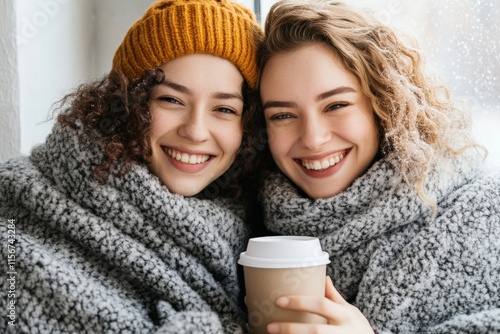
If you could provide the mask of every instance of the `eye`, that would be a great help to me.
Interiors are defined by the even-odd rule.
[[[343,102],[341,103],[336,103],[329,105],[326,109],[326,111],[329,111],[339,109],[345,107],[349,105],[349,103]]]
[[[220,108],[216,108],[215,111],[220,112],[226,114],[237,114],[239,113],[235,110],[231,108],[223,107],[218,107]]]
[[[181,105],[182,103],[177,99],[173,97],[169,96],[161,96],[157,98],[161,101],[162,101],[173,104],[177,104]]]
[[[284,120],[294,118],[296,117],[292,114],[286,113],[281,113],[279,114],[271,115],[270,120],[275,121]]]

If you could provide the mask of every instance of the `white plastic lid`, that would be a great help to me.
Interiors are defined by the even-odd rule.
[[[322,265],[330,263],[329,257],[328,253],[322,251],[320,243],[318,238],[305,236],[271,236],[266,237],[253,238],[249,240],[246,251],[241,253],[238,263],[243,266],[261,268],[298,268]]]

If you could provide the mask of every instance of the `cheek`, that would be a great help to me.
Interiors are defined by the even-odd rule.
[[[171,134],[172,132],[177,130],[182,123],[182,117],[180,117],[174,113],[170,113],[163,110],[156,111],[152,109],[151,113],[151,117],[150,136],[151,140],[157,140],[161,138],[167,134]]]
[[[292,145],[291,145],[293,134],[283,129],[275,129],[273,130],[268,128],[267,132],[269,148],[273,157],[278,158],[286,154],[290,149]]]
[[[351,124],[348,128],[355,130],[350,134],[352,141],[362,148],[365,154],[374,156],[378,150],[379,143],[378,130],[374,120],[367,117],[362,123],[359,122]]]
[[[242,140],[243,132],[241,124],[235,124],[230,126],[226,127],[221,131],[217,132],[220,134],[219,139],[220,144],[222,148],[227,154],[236,155],[237,152],[241,145]]]
[[[377,152],[379,148],[379,139],[380,141],[378,129],[376,126],[374,126],[370,136],[369,135],[369,140],[371,144],[372,148],[375,152]]]
[[[378,127],[374,118],[370,115],[372,117],[366,117],[368,118],[364,121],[366,122],[366,126],[364,127],[365,131],[365,140],[369,146],[378,148],[379,135],[378,128]]]
[[[163,120],[159,113],[152,110],[151,113],[151,121],[150,134],[151,140],[154,140],[160,137],[164,131],[162,124],[164,124],[165,120]]]

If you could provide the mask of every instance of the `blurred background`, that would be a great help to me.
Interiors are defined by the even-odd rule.
[[[113,55],[128,29],[154,0],[1,0],[0,5],[0,119],[0,161],[19,155],[27,155],[33,146],[43,143],[53,124],[52,116],[52,104],[82,83],[100,78],[110,70]],[[437,75],[449,86],[454,97],[461,100],[472,111],[475,138],[489,150],[488,163],[500,168],[500,0],[423,0],[416,2],[400,0],[346,0],[345,2],[372,12],[380,20],[396,29],[414,37],[424,53],[427,67]],[[266,0],[239,1],[256,12],[257,17],[263,22],[270,7],[276,1]]]

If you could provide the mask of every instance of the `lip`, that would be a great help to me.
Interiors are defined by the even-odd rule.
[[[215,156],[206,152],[196,151],[187,149],[169,146],[161,146],[164,155],[169,162],[173,166],[177,169],[182,172],[189,173],[197,173],[201,171],[207,167],[211,163]],[[186,163],[176,159],[167,154],[167,149],[171,149],[181,153],[185,153],[191,155],[208,155],[210,158],[206,161],[201,163],[193,164]]]
[[[160,145],[163,151],[164,150],[171,149],[182,153],[186,153],[192,155],[208,155],[213,156],[213,154],[209,153],[209,152],[197,150],[193,150],[181,147],[176,146],[172,146]]]
[[[294,160],[298,161],[309,160],[321,160],[329,156],[333,155],[337,155],[344,154],[345,157],[349,152],[350,152],[351,148],[347,148],[349,149],[346,149],[331,151],[319,154],[303,156],[294,158]]]
[[[310,155],[306,157],[294,158],[294,162],[297,164],[304,174],[314,178],[323,178],[328,177],[332,175],[342,168],[344,162],[349,154],[351,150],[350,148],[344,150],[329,152],[324,153],[315,155]],[[319,170],[308,169],[302,165],[302,160],[321,160],[334,154],[343,154],[344,158],[336,164],[325,169]]]

